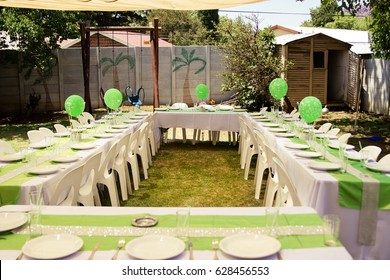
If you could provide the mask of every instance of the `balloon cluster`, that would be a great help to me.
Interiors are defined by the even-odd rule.
[[[85,103],[82,97],[77,95],[70,95],[65,101],[65,109],[68,114],[73,117],[77,117],[77,116],[81,115],[85,108]]]
[[[272,80],[269,86],[269,90],[272,96],[278,101],[286,95],[288,90],[288,86],[286,81],[284,79],[280,78],[276,78]]]
[[[321,101],[317,98],[313,96],[307,96],[300,102],[299,107],[300,116],[305,122],[310,123],[314,122],[315,121],[321,116],[322,112],[322,106]]]
[[[198,99],[202,100],[206,99],[209,93],[209,90],[207,86],[203,84],[199,84],[198,86],[197,84],[195,91],[196,89],[196,95],[198,98]]]
[[[119,107],[120,107],[123,101],[123,97],[121,92],[118,90],[114,88],[110,88],[112,89],[107,90],[104,95],[104,101],[108,108],[115,110]]]

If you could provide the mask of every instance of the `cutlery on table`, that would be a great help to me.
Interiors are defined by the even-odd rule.
[[[125,241],[126,240],[122,239],[118,241],[117,250],[114,255],[113,254],[112,260],[116,260],[118,256],[120,250],[124,247],[125,243]]]
[[[219,248],[219,241],[217,240],[213,240],[212,243],[212,247],[214,251],[214,260],[218,260],[219,259],[218,257],[218,253],[217,255]]]
[[[97,241],[94,246],[92,251],[88,259],[89,260],[93,260],[95,254],[100,245],[100,243],[101,242]]]

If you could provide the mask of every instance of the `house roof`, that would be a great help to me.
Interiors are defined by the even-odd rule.
[[[316,34],[321,33],[338,40],[342,41],[351,45],[351,51],[358,54],[371,54],[372,52],[370,46],[370,39],[368,31],[353,30],[339,29],[321,28],[309,27],[288,27],[276,25],[272,27],[273,30],[278,29],[288,32],[292,34],[278,36],[276,37],[277,41],[280,40],[283,42],[285,40],[293,40],[292,37],[280,38],[278,37],[291,36],[297,36],[297,41],[300,37],[298,36],[303,35]]]
[[[119,31],[110,32],[106,31],[97,32],[93,31],[95,32],[91,32],[91,40],[98,35],[103,36],[118,43],[128,47],[135,47],[133,46],[141,47],[139,46],[146,47],[150,47],[150,35],[146,34],[133,32]],[[64,41],[60,43],[61,48],[66,49],[78,44],[82,40],[79,38],[75,39],[69,39]],[[159,38],[159,47],[171,47],[172,44]]]
[[[353,46],[349,43],[339,39],[328,35],[321,32],[312,32],[314,33],[300,34],[291,34],[283,35],[276,37],[276,44],[281,45],[285,45],[295,41],[300,40],[306,38],[312,37],[314,36],[323,35],[342,42],[351,46]]]

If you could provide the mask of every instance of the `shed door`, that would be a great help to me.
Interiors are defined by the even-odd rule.
[[[344,51],[335,51],[329,50],[328,57],[328,71],[327,102],[328,104],[335,103],[343,103],[346,95],[347,83],[348,56],[348,52]]]

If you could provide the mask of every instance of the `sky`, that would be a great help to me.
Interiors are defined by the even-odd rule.
[[[232,7],[233,8],[220,9],[219,14],[221,16],[227,16],[231,18],[234,18],[238,16],[250,16],[252,12],[258,12],[259,19],[263,19],[262,24],[264,27],[269,25],[298,26],[304,21],[310,18],[310,9],[319,7],[321,0],[305,0],[302,2],[294,0],[269,0],[254,4]],[[232,11],[246,11],[247,13],[230,12]]]

